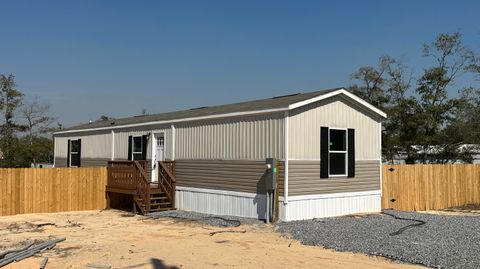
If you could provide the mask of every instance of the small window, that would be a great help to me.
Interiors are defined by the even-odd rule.
[[[69,156],[70,160],[70,167],[80,167],[80,149],[81,145],[80,144],[80,140],[70,140],[70,152]]]
[[[133,137],[132,150],[132,160],[142,160],[143,158],[143,151],[142,153],[143,145],[143,140],[142,136],[135,136],[137,137]]]
[[[164,138],[163,136],[159,136],[157,139],[157,147],[162,148],[164,147]]]
[[[330,129],[329,132],[329,175],[334,176],[347,176],[347,131],[340,129]]]
[[[344,130],[330,129],[330,151],[346,151],[346,130]]]

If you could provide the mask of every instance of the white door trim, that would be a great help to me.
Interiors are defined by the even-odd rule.
[[[151,153],[151,160],[152,158],[151,164],[152,172],[151,174],[152,178],[152,182],[156,182],[158,181],[156,168],[157,158],[157,154],[156,156],[157,150],[157,137],[163,137],[164,141],[164,155],[165,153],[165,132],[163,131],[159,132],[153,132],[151,142],[152,140]]]

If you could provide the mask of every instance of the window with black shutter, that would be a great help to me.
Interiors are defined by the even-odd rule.
[[[69,140],[68,143],[68,152],[69,150],[68,157],[68,166],[71,167],[80,167],[81,159],[81,140],[79,139],[77,140]]]
[[[148,141],[147,140],[148,136],[144,135],[145,136],[130,136],[129,139],[129,160],[146,160],[146,156],[147,150]]]
[[[321,127],[320,140],[321,138],[320,171],[320,178],[337,177],[355,177],[355,133],[354,129],[338,129],[325,127]]]
[[[329,132],[329,176],[347,176],[347,131],[344,129],[330,129]]]

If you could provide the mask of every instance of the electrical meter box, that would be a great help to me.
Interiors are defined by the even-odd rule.
[[[266,172],[265,183],[266,191],[269,192],[273,190],[275,190],[276,184],[277,172],[278,174],[276,163],[276,159],[272,158],[267,158],[266,161]]]

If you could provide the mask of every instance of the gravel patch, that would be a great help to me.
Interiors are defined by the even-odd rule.
[[[206,225],[212,226],[223,227],[235,227],[239,226],[243,224],[254,225],[264,225],[264,222],[257,219],[249,218],[244,218],[232,216],[225,216],[206,214],[194,212],[175,210],[170,211],[164,211],[152,213],[146,216],[154,219],[165,218],[171,218],[183,220],[188,221],[194,221],[202,223]]]
[[[350,216],[280,223],[276,227],[277,231],[289,235],[307,245],[321,246],[339,251],[357,252],[386,257],[392,259],[415,264],[420,264],[435,268],[480,268],[480,216],[455,216],[435,215],[422,213],[385,210],[384,212],[398,217],[418,220],[419,221],[401,220],[384,214],[361,216]],[[395,233],[404,230],[399,235]]]

